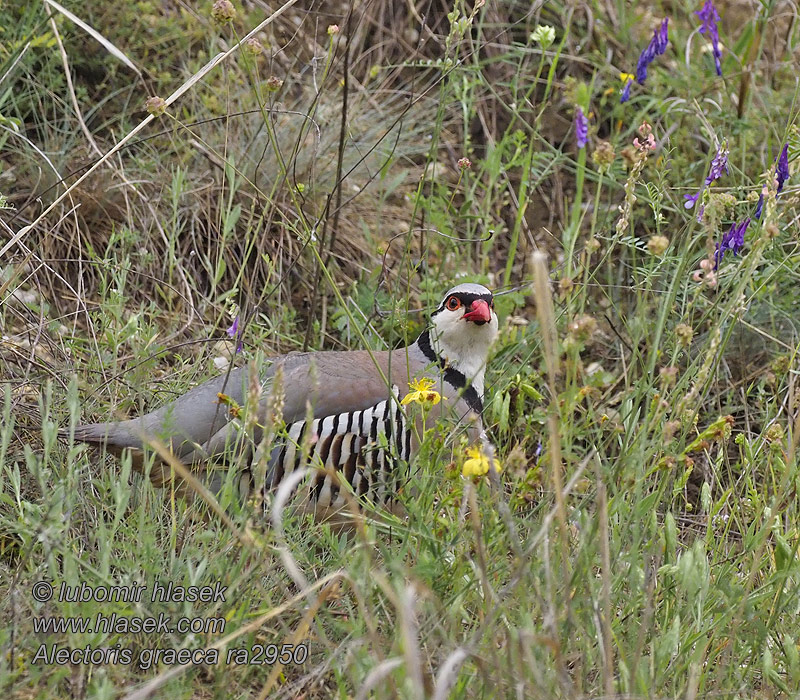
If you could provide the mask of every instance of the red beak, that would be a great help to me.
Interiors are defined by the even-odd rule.
[[[492,315],[491,309],[486,301],[482,299],[477,299],[472,304],[469,312],[464,314],[463,318],[468,321],[478,322],[483,323],[491,321]]]

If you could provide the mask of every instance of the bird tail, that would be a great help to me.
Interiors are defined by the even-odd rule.
[[[142,445],[143,440],[137,436],[123,423],[99,423],[79,425],[72,431],[65,429],[58,432],[62,439],[79,441],[118,457],[127,452],[131,455],[132,468],[146,477],[157,488],[174,488],[176,494],[191,502],[195,500],[203,489],[216,496],[221,492],[228,478],[228,469],[208,464],[204,461],[182,460],[164,443],[148,440],[151,451],[157,453],[149,468]],[[233,474],[233,484],[235,491],[246,498],[249,491],[249,482],[245,475]]]
[[[126,448],[135,449],[141,451],[142,440],[136,437],[127,427],[127,421],[116,423],[112,422],[78,425],[73,430],[65,429],[59,430],[59,436],[67,441],[72,437],[75,441],[85,442],[97,446],[105,445],[108,452],[118,455]]]

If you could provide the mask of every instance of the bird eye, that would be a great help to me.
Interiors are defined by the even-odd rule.
[[[453,311],[460,309],[461,303],[457,297],[453,296],[447,300],[446,305],[447,309]]]

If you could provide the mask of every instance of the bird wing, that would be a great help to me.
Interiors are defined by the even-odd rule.
[[[154,411],[130,420],[76,426],[75,438],[81,441],[105,445],[116,455],[128,447],[139,451],[148,439],[157,439],[169,444],[176,455],[185,457],[196,451],[197,445],[203,445],[206,456],[217,454],[217,445],[226,443],[225,434],[233,416],[229,407],[221,403],[219,394],[225,394],[233,404],[244,405],[248,385],[248,367],[241,367],[201,384],[175,400]],[[291,423],[304,418],[310,401],[315,417],[366,408],[388,397],[390,390],[385,379],[388,352],[373,353],[374,361],[366,351],[293,353],[273,359],[260,373],[265,396],[262,402],[265,408],[277,366],[283,367],[284,421]]]
[[[293,353],[275,358],[261,370],[262,396],[259,412],[262,424],[273,389],[283,392],[283,419],[287,425],[305,420],[310,407],[313,419],[365,410],[389,398],[395,385],[401,398],[407,392],[410,379],[428,376],[437,380],[436,388],[445,398],[431,417],[452,411],[459,420],[471,410],[455,388],[442,381],[440,371],[415,345],[407,347],[390,352],[340,351]],[[242,436],[240,421],[235,421],[231,408],[220,401],[220,394],[224,394],[235,404],[244,405],[248,387],[248,367],[241,367],[199,385],[177,399],[152,412],[130,420],[76,426],[75,439],[105,446],[111,453],[119,454],[128,447],[134,449],[134,466],[140,465],[142,445],[149,439],[157,439],[170,446],[173,452],[187,462],[196,463],[214,459],[222,455],[238,457],[260,440],[260,435]],[[282,388],[272,386],[278,365],[283,368]]]

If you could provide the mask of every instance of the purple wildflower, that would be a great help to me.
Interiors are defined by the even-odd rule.
[[[575,115],[576,145],[579,149],[584,148],[588,139],[588,120],[581,107],[577,107]]]
[[[227,335],[231,338],[235,337],[237,335],[239,326],[239,316],[237,315],[234,320],[232,325],[226,330]]]
[[[664,54],[668,45],[668,18],[664,18],[660,30],[655,32],[654,39],[656,43],[656,54],[660,55]]]
[[[708,186],[715,180],[721,177],[723,173],[728,173],[728,159],[729,151],[727,148],[727,143],[726,142],[721,145],[712,161],[709,173],[705,181]]]
[[[729,172],[728,167],[728,160],[729,150],[727,147],[727,142],[723,142],[718,149],[712,161],[708,174],[704,180],[703,186],[694,195],[684,195],[686,201],[684,205],[686,209],[691,209],[701,196],[705,189],[724,174]],[[698,221],[702,216],[702,211],[698,215]]]
[[[706,34],[711,38],[716,70],[718,76],[722,75],[720,59],[722,55],[719,46],[719,36],[717,24],[721,19],[714,5],[713,0],[707,0],[701,9],[695,12],[703,23],[698,32]]]
[[[684,196],[687,201],[684,204],[685,208],[689,209],[693,208],[695,204],[703,192],[704,188],[701,188],[698,192],[692,195],[688,194]]]
[[[620,99],[620,103],[626,103],[630,98],[630,94],[631,86],[633,82],[633,79],[628,79],[622,91]]]
[[[735,256],[743,246],[745,233],[751,221],[749,216],[738,224],[733,223],[729,231],[723,235],[721,243],[716,245],[715,260],[715,270],[721,261],[725,252],[730,250]]]
[[[777,193],[781,192],[785,183],[789,176],[788,149],[788,143],[784,145],[778,160],[776,172],[776,178],[778,182]]]
[[[788,143],[784,145],[777,161],[775,177],[777,184],[776,194],[781,192],[787,179],[790,176],[788,160]],[[764,195],[763,191],[760,195],[754,215],[755,219],[759,219],[762,213],[764,201]]]
[[[227,335],[231,338],[237,338],[238,340],[235,352],[237,354],[241,352],[243,348],[243,339],[239,331],[239,316],[237,315],[234,320],[232,324],[226,331]]]
[[[637,63],[636,72],[636,79],[639,84],[644,84],[647,77],[647,70],[649,65],[657,56],[665,53],[668,43],[668,18],[665,18],[659,28],[654,30],[654,34],[649,44],[642,52]]]

